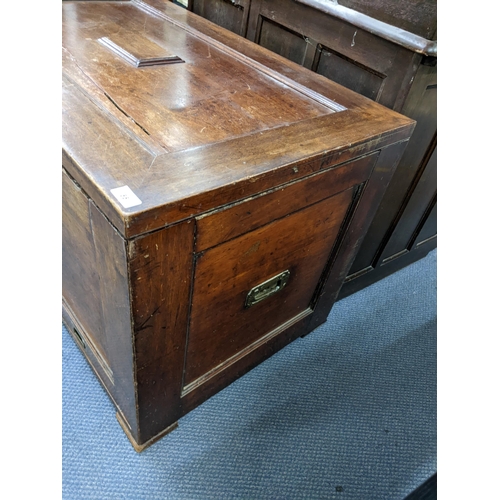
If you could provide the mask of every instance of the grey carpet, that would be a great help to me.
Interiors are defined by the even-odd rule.
[[[178,429],[141,454],[135,452],[116,421],[114,408],[67,332],[63,326],[63,498],[67,500],[90,499],[215,499],[306,499],[401,500],[436,471],[436,250],[425,258],[378,283],[337,303],[325,324],[303,339],[299,339],[284,349],[180,420]]]

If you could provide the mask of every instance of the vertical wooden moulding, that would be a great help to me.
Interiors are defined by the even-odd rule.
[[[188,321],[190,288],[192,274],[195,224],[194,220],[190,220],[132,240],[129,246],[129,265],[135,352],[135,366],[139,429],[136,440],[139,445],[152,439],[169,426],[175,423],[182,414],[181,397],[182,378]]]

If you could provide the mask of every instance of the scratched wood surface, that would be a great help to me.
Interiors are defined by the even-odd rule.
[[[64,19],[63,26],[64,46],[77,62],[80,68],[126,116],[130,117],[168,152],[178,151],[222,141],[329,113],[329,109],[282,85],[258,71],[245,71],[242,63],[216,47],[206,43],[184,29],[137,8],[133,3],[112,5],[105,3],[94,4],[84,2],[78,10],[77,23],[72,10]],[[164,48],[166,53],[176,55],[184,61],[174,64],[138,69],[98,42],[102,37],[107,37],[138,57],[146,57],[152,53],[151,45]],[[105,16],[106,22],[96,22]]]
[[[126,243],[95,205],[64,171],[63,174],[62,201],[62,275],[63,317],[70,333],[78,340],[83,339],[82,350],[115,404],[135,433],[137,428],[136,406],[134,384],[132,333],[128,284],[128,269]]]
[[[229,241],[205,252],[197,258],[193,292],[191,322],[186,361],[185,385],[187,385],[229,359],[267,333],[307,310],[348,207],[352,199],[352,188],[337,195]],[[273,296],[249,308],[245,308],[245,299],[251,288],[286,270],[290,270],[290,277],[285,287]]]
[[[411,124],[399,115],[386,110],[327,80],[297,67],[290,67],[287,61],[168,2],[155,0],[150,2],[63,2],[63,88],[63,159],[65,167],[87,191],[124,236],[133,236],[214,208],[214,201],[234,199],[234,182],[245,179],[247,184],[238,186],[243,198],[275,184],[273,177],[288,163],[322,157],[325,152],[346,149],[346,144],[354,145],[400,132],[402,138]],[[131,32],[136,50],[142,39],[148,48],[150,41],[181,58],[186,62],[145,68],[135,68],[98,42],[102,36],[116,37],[120,30]],[[109,191],[124,185],[128,185],[143,203],[125,210]],[[301,177],[303,173],[286,170],[281,172],[283,182]]]
[[[191,283],[194,221],[188,221],[183,223],[137,238],[129,250],[132,313],[134,329],[135,368],[137,388],[137,401],[139,424],[138,442],[145,442],[159,433],[182,416],[182,404],[180,398],[184,365],[184,351]]]
[[[326,318],[377,204],[414,127],[414,122],[233,34],[165,0],[132,1],[63,1],[63,317],[71,332],[81,329],[81,348],[118,409],[119,422],[138,451],[171,429],[179,418],[300,335],[305,335]],[[289,281],[283,289],[248,309],[245,298],[250,290],[284,270],[290,270]],[[114,196],[112,189],[128,187],[126,197]]]
[[[302,182],[296,182],[263,195],[237,203],[220,211],[201,217],[197,219],[197,227],[196,250],[201,251],[233,238],[300,209],[308,205],[322,200],[336,193],[363,182],[368,176],[372,169],[376,154],[372,154],[357,160],[349,162],[331,170],[311,176]]]

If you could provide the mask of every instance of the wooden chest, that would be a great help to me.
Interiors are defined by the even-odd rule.
[[[119,422],[138,451],[174,428],[178,419],[294,339],[310,332],[326,319],[413,128],[414,122],[163,0],[138,1],[63,2],[63,320],[115,404]]]

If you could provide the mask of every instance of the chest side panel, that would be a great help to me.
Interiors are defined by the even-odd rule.
[[[185,382],[188,385],[220,366],[228,362],[241,351],[290,320],[312,312],[309,306],[345,214],[352,198],[352,188],[340,194],[209,250],[197,259],[186,365]],[[251,290],[277,275],[289,271],[289,277],[286,286],[277,293],[250,307],[245,307],[247,296]]]
[[[63,317],[68,328],[116,405],[124,420],[134,435],[137,427],[132,338],[130,319],[130,301],[128,285],[128,271],[125,241],[84,192],[63,170],[63,252],[62,267]]]
[[[183,386],[183,394],[187,394],[214,378],[222,376],[225,370],[234,365],[245,366],[247,355],[313,313],[315,299],[332,257],[335,244],[360,186],[368,178],[377,158],[376,153],[251,199],[200,218],[197,223],[195,267]]]
[[[97,268],[89,209],[88,199],[83,192],[70,178],[63,170],[62,179],[62,286],[63,298],[67,305],[78,317],[84,330],[91,333],[95,342],[101,351],[105,352],[106,343],[103,338],[100,287],[100,280]]]

